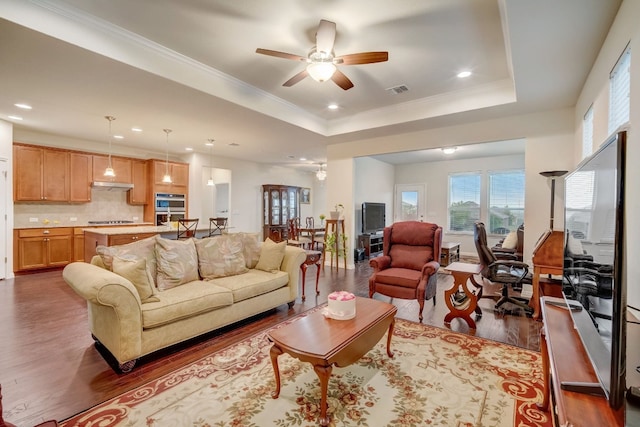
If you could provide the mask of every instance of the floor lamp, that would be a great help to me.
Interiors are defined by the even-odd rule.
[[[541,175],[548,178],[551,178],[551,192],[550,215],[550,230],[553,230],[554,222],[554,210],[555,188],[555,182],[556,178],[560,177],[566,174],[569,171],[563,170],[556,170],[554,171],[548,171],[540,172]]]

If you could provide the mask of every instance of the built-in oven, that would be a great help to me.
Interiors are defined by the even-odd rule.
[[[184,194],[166,193],[155,193],[155,207],[156,225],[162,225],[162,224],[180,219],[186,218],[186,197]]]

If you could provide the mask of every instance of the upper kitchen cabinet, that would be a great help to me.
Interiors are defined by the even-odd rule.
[[[189,166],[187,163],[167,162],[155,159],[150,161],[151,162],[154,181],[155,192],[165,192],[170,193],[178,190],[182,193],[186,194],[186,190],[188,186],[189,172]],[[171,184],[164,183],[163,178],[167,171],[170,176],[172,181]]]
[[[65,151],[25,145],[14,144],[13,148],[14,162],[14,202],[26,201],[68,202],[70,192],[69,153]]]
[[[70,189],[69,202],[91,202],[92,163],[92,155],[88,154],[71,152],[69,155],[70,163]]]
[[[132,205],[144,205],[148,203],[147,198],[147,193],[148,171],[147,161],[143,160],[132,160],[132,182],[134,186],[133,189],[128,192],[128,203]]]
[[[93,181],[110,181],[124,183],[132,183],[132,161],[130,158],[126,158],[113,156],[111,158],[111,164],[115,173],[115,177],[105,177],[104,173],[109,164],[109,157],[101,155],[93,155]]]

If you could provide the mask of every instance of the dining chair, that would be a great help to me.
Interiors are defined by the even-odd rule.
[[[188,219],[178,219],[177,238],[178,240],[191,238],[196,236],[196,232],[199,219]]]
[[[324,229],[322,230],[316,229],[315,224],[314,217],[305,217],[305,223],[307,231],[302,235],[307,238],[312,242],[309,243],[310,249],[314,249],[319,250],[319,246],[320,244],[324,245]]]
[[[216,235],[220,235],[225,233],[227,225],[228,217],[213,217],[209,219],[209,231],[208,236],[210,237]]]
[[[299,226],[300,218],[293,218],[289,220],[288,227],[288,231],[287,244],[304,248],[305,246],[309,247],[312,242],[310,238],[300,235]]]

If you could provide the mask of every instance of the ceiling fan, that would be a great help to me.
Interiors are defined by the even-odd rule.
[[[287,59],[304,62],[308,64],[305,69],[295,75],[283,84],[283,86],[290,87],[309,76],[320,83],[330,79],[343,89],[348,90],[354,86],[350,79],[335,66],[338,65],[355,65],[388,61],[388,52],[366,52],[337,56],[333,52],[336,30],[336,23],[321,19],[316,34],[316,44],[306,57],[288,53],[260,48],[256,49],[256,53]]]

